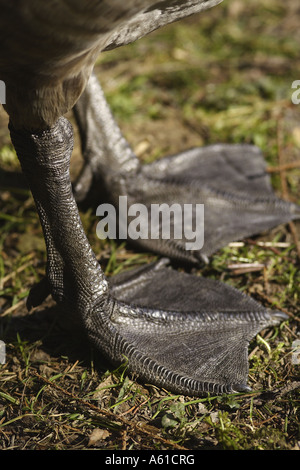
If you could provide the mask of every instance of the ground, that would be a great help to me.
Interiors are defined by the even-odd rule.
[[[114,370],[62,321],[64,312],[59,312],[51,299],[28,314],[25,301],[31,286],[43,277],[46,257],[42,233],[30,193],[22,176],[8,136],[6,114],[1,109],[0,146],[0,247],[0,336],[7,345],[6,362],[0,366],[0,449],[114,449],[133,450],[266,449],[299,450],[299,366],[291,360],[299,323],[299,242],[300,224],[296,222],[229,246],[214,255],[209,265],[200,271],[203,275],[222,280],[251,295],[265,305],[286,312],[290,318],[279,327],[263,332],[249,345],[250,366],[249,383],[254,391],[241,395],[200,398],[177,396],[128,376],[124,368]],[[115,115],[124,133],[141,159],[146,162],[190,147],[218,142],[245,142],[257,144],[264,153],[275,190],[284,198],[300,203],[300,105],[292,103],[292,83],[300,78],[299,44],[300,40],[300,9],[298,0],[254,0],[247,2],[231,0],[205,13],[159,30],[133,45],[104,54],[97,63],[96,70]],[[124,244],[100,241],[96,236],[97,219],[92,209],[80,212],[92,246],[109,276],[122,269],[155,259],[155,255],[135,252]],[[72,176],[76,174],[81,164],[78,134],[72,161]]]

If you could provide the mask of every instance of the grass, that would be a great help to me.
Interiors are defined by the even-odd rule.
[[[269,233],[225,247],[213,256],[210,264],[200,271],[202,275],[222,280],[251,295],[268,307],[281,309],[289,315],[289,320],[269,331],[262,332],[251,344],[249,350],[251,394],[200,398],[177,396],[128,376],[124,366],[114,370],[61,321],[63,317],[50,299],[30,314],[26,311],[25,300],[31,286],[43,277],[46,257],[42,233],[31,196],[19,173],[19,166],[6,129],[6,117],[2,112],[0,134],[0,247],[0,335],[7,344],[7,360],[0,368],[0,449],[61,449],[186,450],[211,449],[249,450],[290,450],[299,448],[299,366],[291,363],[292,343],[296,338],[299,321],[299,223],[279,227]],[[222,141],[255,143],[263,150],[275,189],[284,197],[299,203],[300,164],[299,107],[291,103],[291,83],[300,77],[299,44],[299,9],[297,0],[269,0],[246,2],[235,0],[224,4],[198,17],[191,18],[158,31],[130,46],[105,54],[99,59],[96,69],[112,108],[126,136],[144,162],[190,147]],[[81,214],[86,232],[108,275],[128,267],[144,263],[154,258],[151,254],[134,252],[124,245],[97,240],[95,214],[90,210]],[[79,153],[78,142],[72,160],[76,167]],[[291,169],[277,171],[285,164]]]

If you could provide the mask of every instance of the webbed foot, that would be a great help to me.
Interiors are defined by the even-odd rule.
[[[247,381],[248,366],[247,346],[252,337],[263,328],[273,325],[284,319],[283,314],[266,310],[254,301],[230,287],[215,281],[177,272],[166,267],[164,260],[133,272],[124,273],[108,282],[99,265],[84,233],[72,191],[69,173],[69,164],[73,140],[71,127],[66,119],[60,118],[53,128],[35,134],[10,128],[12,139],[35,200],[45,237],[48,257],[46,292],[49,285],[52,296],[75,318],[79,318],[89,338],[97,348],[113,362],[119,363],[127,359],[129,369],[143,380],[169,389],[177,393],[200,395],[207,393],[228,393],[248,390]]]
[[[178,393],[198,396],[209,393],[218,394],[250,391],[247,381],[248,375],[248,344],[260,330],[277,324],[286,319],[286,315],[280,312],[271,312],[246,295],[227,285],[216,281],[179,272],[167,267],[168,260],[163,260],[132,271],[128,271],[109,279],[111,297],[115,300],[111,317],[111,326],[115,333],[114,352],[119,351],[118,361],[127,359],[129,370],[137,375],[144,381],[152,383]],[[102,344],[96,315],[92,315],[94,324],[90,327],[89,336],[100,350]]]
[[[134,240],[128,230],[127,239],[139,247],[174,259],[196,263],[207,260],[210,255],[231,242],[252,236],[279,225],[300,217],[300,207],[295,204],[284,201],[276,196],[272,188],[261,151],[253,145],[241,145],[220,144],[188,150],[177,155],[166,157],[149,164],[140,164],[115,122],[105,99],[101,88],[95,76],[91,76],[87,88],[75,107],[75,115],[80,129],[85,165],[81,175],[74,186],[75,196],[78,201],[86,200],[89,192],[94,204],[109,202],[119,209],[119,196],[126,196],[128,207],[136,203],[146,206],[146,211],[139,214],[140,227],[148,227],[148,233]],[[176,226],[177,234],[179,229],[181,236],[176,238],[171,218],[170,237],[163,238],[163,217],[160,222],[158,238],[151,237],[151,207],[155,204],[171,208],[178,204],[184,214],[185,203],[193,207],[192,223],[197,223],[196,206],[204,203],[204,244],[197,248],[186,249],[187,243],[191,243],[191,235],[196,238],[195,231],[186,233],[183,216]]]

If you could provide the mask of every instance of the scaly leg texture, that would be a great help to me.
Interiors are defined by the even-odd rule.
[[[177,393],[200,395],[208,392],[219,393],[248,390],[247,381],[248,366],[247,347],[250,340],[260,329],[276,324],[285,318],[280,312],[270,312],[245,295],[230,287],[214,281],[176,272],[168,268],[164,261],[114,278],[108,283],[85,236],[72,190],[69,173],[69,164],[73,143],[73,135],[70,123],[61,117],[52,128],[39,132],[17,131],[10,125],[11,137],[34,197],[44,233],[48,256],[47,277],[51,292],[56,301],[81,321],[88,336],[97,349],[114,363],[128,362],[128,368],[143,380],[169,389]]]
[[[186,244],[190,241],[185,235],[185,226],[179,227],[183,236],[175,239],[173,226],[170,231],[171,238],[163,239],[162,218],[158,238],[149,237],[133,239],[128,232],[128,240],[140,247],[180,261],[196,263],[207,260],[210,255],[231,242],[255,235],[278,225],[300,217],[300,206],[282,200],[276,196],[272,189],[269,176],[266,172],[264,159],[259,149],[252,145],[237,145],[221,144],[188,150],[180,154],[164,158],[149,164],[140,164],[114,120],[95,75],[91,76],[85,91],[74,109],[81,135],[83,153],[86,163],[80,177],[74,186],[77,201],[86,200],[88,191],[94,205],[109,201],[118,209],[118,196],[127,196],[129,205],[140,203],[147,207],[146,215],[140,214],[141,227],[150,227],[151,204],[166,205],[170,208],[175,204],[183,208],[185,203],[193,206],[193,221],[197,220],[195,212],[197,204],[204,204],[204,246],[186,251]]]

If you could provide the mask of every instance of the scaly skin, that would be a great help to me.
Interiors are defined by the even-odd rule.
[[[51,129],[33,134],[26,131],[17,131],[10,125],[11,137],[34,197],[44,233],[48,257],[47,273],[51,294],[63,308],[79,319],[93,344],[115,364],[127,359],[129,369],[145,381],[157,384],[178,393],[201,395],[205,393],[225,393],[249,390],[246,383],[248,367],[247,360],[247,345],[251,338],[261,329],[277,323],[285,317],[281,314],[267,311],[251,299],[235,290],[220,283],[170,271],[162,265],[147,268],[142,271],[118,278],[111,289],[90,246],[83,229],[72,190],[69,173],[69,163],[72,150],[73,136],[71,125],[65,118],[60,118]]]

